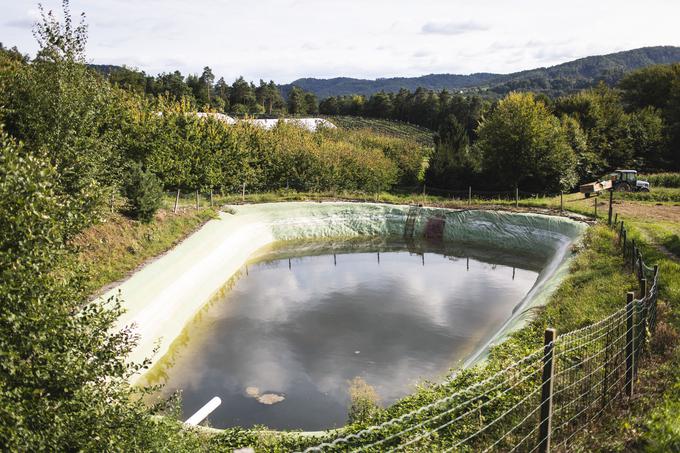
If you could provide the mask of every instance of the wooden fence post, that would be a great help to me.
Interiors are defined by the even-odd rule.
[[[623,232],[622,230],[623,236],[622,234],[623,242],[623,246],[622,246],[624,262],[624,267],[627,253],[626,246],[627,248],[627,234],[626,230],[622,228]]]
[[[650,306],[651,310],[650,320],[649,327],[651,332],[654,332],[656,327],[657,298],[656,292],[658,291],[658,286],[652,296],[652,305]],[[653,268],[653,273],[654,277],[652,281],[652,286],[653,288],[656,281],[657,283],[657,276],[659,268],[658,264],[655,264]]]
[[[552,328],[547,328],[544,334],[544,352],[542,376],[540,416],[538,453],[546,453],[550,451],[550,447],[552,424],[552,415],[553,409],[552,405],[554,372],[554,342],[556,338],[556,330]]]
[[[598,201],[598,197],[597,194],[594,198],[594,215],[597,221],[598,216],[597,209]]]
[[[640,349],[646,344],[647,338],[648,318],[650,298],[647,297],[648,286],[647,283],[647,279],[643,278],[640,282],[640,286],[642,298],[642,306],[640,315],[642,316],[641,330]],[[637,372],[637,366],[636,369]]]
[[[516,209],[518,207],[519,195],[518,186],[516,186],[515,195],[515,205]]]
[[[632,397],[634,389],[633,383],[634,361],[635,363],[634,352],[634,308],[633,304],[634,296],[634,292],[628,292],[626,300],[626,344],[625,348],[626,360],[626,374],[625,389],[627,397]]]
[[[637,255],[637,251],[635,243],[635,239],[630,240],[631,260],[631,268],[634,273],[635,270],[635,263]]]
[[[608,380],[610,370],[609,369],[610,358],[611,332],[610,330],[607,330],[605,337],[605,355],[603,367],[603,375],[602,398],[602,409],[604,410],[608,403],[607,397],[607,393],[609,385],[609,378]]]
[[[609,202],[608,219],[608,223],[611,227],[612,222],[612,218],[613,208],[612,203],[613,205],[613,190],[611,190],[609,191],[610,195]]]
[[[471,197],[472,193],[471,186],[469,186],[468,197],[468,206],[472,205],[471,204]]]
[[[178,188],[177,190],[175,203],[173,211],[175,213],[177,213],[179,201],[180,193],[180,189]]]
[[[614,225],[618,224],[618,213],[615,213],[614,220]]]

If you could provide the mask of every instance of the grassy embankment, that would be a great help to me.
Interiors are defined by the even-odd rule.
[[[92,294],[99,293],[104,287],[125,277],[147,261],[167,251],[217,214],[212,209],[192,210],[184,209],[176,214],[166,209],[161,209],[150,224],[146,224],[132,220],[120,214],[108,214],[104,220],[81,233],[75,242],[79,249],[77,260],[85,269],[88,275],[87,286]]]

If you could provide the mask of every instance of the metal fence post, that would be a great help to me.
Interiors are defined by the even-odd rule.
[[[625,348],[626,358],[626,375],[625,388],[627,397],[632,397],[633,393],[633,385],[634,355],[634,332],[633,328],[634,324],[634,309],[633,304],[634,296],[634,292],[628,292],[626,300],[626,344]]]
[[[518,207],[519,195],[518,185],[517,187],[516,185],[515,196],[515,207]]]
[[[178,188],[177,190],[175,203],[174,206],[173,212],[176,213],[177,213],[179,201],[180,193],[180,189]]]
[[[468,204],[470,207],[471,203],[471,197],[472,193],[471,186],[469,186],[468,197]]]
[[[561,191],[560,194],[560,211],[562,212],[564,210],[563,205],[563,191]]]
[[[612,205],[613,201],[613,190],[610,190],[609,206],[608,215],[608,224],[611,225],[612,223],[612,217],[613,209]]]
[[[556,336],[556,330],[552,328],[547,328],[544,334],[544,352],[542,376],[541,401],[540,412],[539,438],[538,453],[549,453],[550,447],[552,424],[552,414],[553,410],[552,403],[553,395],[554,361],[554,343]]]
[[[597,211],[598,203],[598,197],[597,194],[594,198],[594,216],[597,221],[598,215]]]

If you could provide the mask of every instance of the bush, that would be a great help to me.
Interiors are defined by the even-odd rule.
[[[149,222],[153,219],[156,212],[161,206],[162,202],[163,193],[161,184],[158,178],[152,173],[144,170],[139,166],[135,165],[130,170],[128,178],[124,187],[124,193],[128,201],[126,212],[130,217],[137,219],[145,223]]]
[[[367,423],[379,410],[377,393],[374,388],[367,383],[362,377],[356,377],[349,382],[349,394],[350,398],[349,423]]]

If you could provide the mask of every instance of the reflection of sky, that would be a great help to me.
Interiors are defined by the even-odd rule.
[[[190,414],[214,396],[222,397],[223,405],[210,417],[216,427],[263,424],[276,428],[320,429],[343,424],[347,413],[347,381],[359,375],[376,389],[384,404],[392,403],[412,390],[414,384],[425,378],[437,378],[480,346],[508,317],[537,279],[536,272],[517,269],[513,280],[513,268],[496,266],[470,259],[468,272],[465,259],[452,259],[428,253],[422,266],[421,256],[402,252],[381,253],[379,265],[375,253],[339,254],[334,267],[332,254],[292,259],[290,271],[288,259],[251,266],[248,273],[223,300],[213,305],[187,330],[191,342],[178,353],[166,390],[182,389],[186,415]],[[258,387],[261,392],[284,393],[287,399],[277,405],[265,406],[244,394],[248,386]]]

